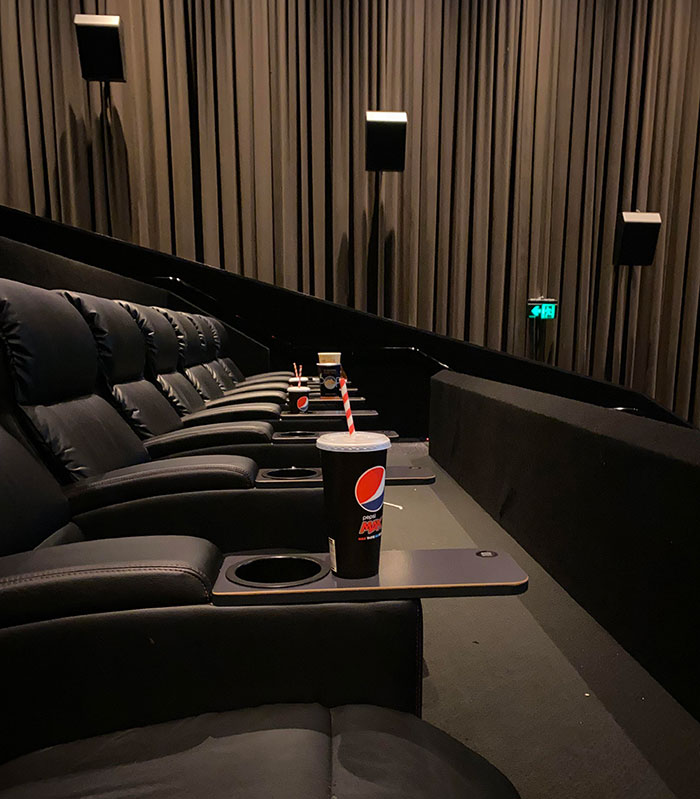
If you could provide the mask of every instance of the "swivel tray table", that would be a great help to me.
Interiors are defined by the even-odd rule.
[[[233,555],[226,557],[213,589],[212,600],[215,605],[296,604],[455,596],[513,595],[526,592],[528,584],[528,576],[508,554],[489,550],[465,549],[433,549],[429,550],[388,550],[381,553],[379,574],[374,577],[359,579],[342,579],[329,572],[329,553],[314,553],[307,556],[318,563],[320,576],[307,582],[280,587],[241,584],[230,579],[233,570],[257,558],[283,558],[291,556],[267,556]]]

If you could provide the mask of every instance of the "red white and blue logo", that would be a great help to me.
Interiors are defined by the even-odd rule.
[[[296,403],[297,407],[300,412],[306,412],[308,408],[309,404],[309,400],[308,396],[302,395],[297,398]]]
[[[355,497],[359,505],[368,512],[373,513],[378,512],[382,507],[384,499],[385,481],[385,469],[381,466],[375,466],[364,472],[358,479],[355,486]]]

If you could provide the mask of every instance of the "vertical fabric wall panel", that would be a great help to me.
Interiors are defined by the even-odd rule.
[[[629,385],[651,394],[689,419],[700,415],[698,383],[700,263],[699,143],[700,89],[700,3],[682,0],[206,0],[0,0],[0,157],[8,166],[0,178],[0,202],[373,312],[487,346],[524,355],[527,296],[552,295],[561,299],[555,362],[564,367]],[[76,12],[120,14],[124,23],[128,82],[106,90],[81,81],[72,18]],[[409,112],[406,170],[377,177],[364,171],[364,111],[377,108]],[[612,267],[614,231],[620,209],[661,211],[664,221],[654,267]]]

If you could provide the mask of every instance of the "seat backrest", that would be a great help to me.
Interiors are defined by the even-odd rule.
[[[66,297],[80,313],[90,329],[96,344],[102,377],[116,407],[135,432],[143,439],[177,430],[182,427],[181,419],[173,407],[154,384],[145,379],[146,347],[145,341],[135,320],[126,308],[113,300],[75,292],[63,291],[62,295]]]
[[[0,426],[0,515],[2,519],[0,526],[0,557],[33,549],[50,537],[58,543],[79,540],[82,536],[76,526],[71,523],[68,503],[59,485],[44,466],[37,461],[24,446]]]
[[[218,358],[220,347],[220,339],[210,317],[198,314],[190,314],[201,335],[206,356],[204,366],[210,373],[222,390],[226,391],[236,387],[236,383],[226,367]]]
[[[245,377],[231,357],[230,344],[228,333],[224,324],[218,319],[211,317],[210,321],[218,336],[219,342],[219,347],[218,358],[229,372],[232,378],[237,382],[242,381]]]
[[[224,396],[224,392],[210,371],[206,368],[205,363],[207,356],[206,341],[202,332],[192,317],[187,313],[161,308],[159,309],[174,328],[179,344],[180,362],[181,369],[204,400],[218,399]]]
[[[95,341],[80,314],[66,299],[51,291],[0,278],[0,340],[7,356],[8,371],[16,402],[29,434],[52,471],[61,481],[69,482],[102,474],[111,470],[149,461],[149,457],[141,441],[109,403],[97,394],[98,359]]]
[[[156,382],[162,392],[180,416],[199,411],[205,408],[204,400],[185,375],[178,371],[179,357],[179,346],[175,330],[166,317],[156,309],[134,303],[120,301],[121,305],[130,313],[137,323],[146,344],[146,376]]]

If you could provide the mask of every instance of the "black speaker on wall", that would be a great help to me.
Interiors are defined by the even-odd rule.
[[[82,76],[86,81],[117,82],[126,82],[123,53],[122,27],[120,16],[104,15],[76,14],[74,18]]]
[[[405,167],[405,159],[407,120],[407,112],[371,111],[366,111],[366,171],[403,171]]]
[[[654,212],[625,211],[620,214],[616,231],[613,260],[615,265],[631,265],[640,266],[651,265],[654,259],[662,220],[660,213]]]

